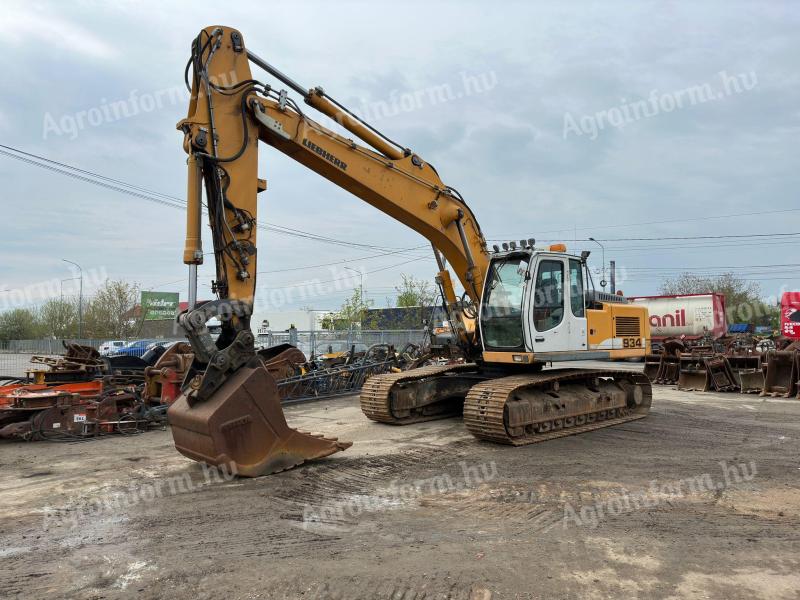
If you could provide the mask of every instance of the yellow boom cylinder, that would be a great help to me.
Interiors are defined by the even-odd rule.
[[[202,210],[201,212],[202,176],[200,166],[194,154],[190,154],[187,162],[188,168],[187,207],[187,221],[185,245],[183,262],[188,265],[198,265],[203,263],[203,256],[201,230]]]
[[[310,90],[306,102],[327,116],[335,120],[346,129],[390,159],[397,160],[404,158],[405,153],[389,143],[324,97],[319,90]]]

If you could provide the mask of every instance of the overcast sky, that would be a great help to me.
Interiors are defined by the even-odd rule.
[[[627,295],[656,293],[661,277],[688,269],[698,273],[732,270],[760,283],[765,297],[800,285],[799,236],[728,238],[709,240],[613,241],[617,239],[797,233],[800,218],[798,152],[800,132],[800,6],[793,2],[632,2],[628,3],[536,2],[237,2],[234,9],[217,2],[4,2],[0,31],[0,63],[6,81],[0,101],[0,143],[176,197],[185,196],[185,155],[175,123],[186,115],[187,101],[180,93],[190,42],[204,26],[216,24],[240,28],[248,47],[305,86],[321,85],[333,96],[365,114],[390,137],[410,147],[437,168],[444,181],[464,194],[489,239],[564,240],[571,250],[591,249],[593,265],[600,269],[601,247],[585,239],[604,240],[606,260],[616,260]],[[86,273],[137,282],[145,289],[185,292],[187,271],[182,262],[184,215],[180,210],[85,183],[0,155],[3,219],[0,289],[22,289],[74,276],[62,258],[81,263]],[[349,247],[261,231],[259,243],[259,290],[270,307],[335,309],[359,279],[343,265],[364,272],[366,294],[382,307],[402,272],[432,280],[436,265],[422,237],[268,147],[261,147],[260,168],[270,187],[260,198],[259,220],[366,246]],[[138,107],[136,116],[87,121],[88,111],[122,100]],[[200,297],[210,297],[213,263],[201,267]],[[286,287],[314,279],[318,284],[287,293]],[[449,88],[448,101],[429,90]],[[257,78],[270,79],[254,67]]]

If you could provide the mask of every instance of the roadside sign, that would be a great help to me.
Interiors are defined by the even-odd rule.
[[[179,305],[179,294],[176,292],[160,292],[142,291],[141,296],[141,304],[143,315],[143,320],[147,321],[160,320],[174,320],[177,314]]]

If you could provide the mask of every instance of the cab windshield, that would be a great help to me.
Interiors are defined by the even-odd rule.
[[[524,348],[524,339],[522,317],[522,306],[529,261],[527,255],[496,260],[490,266],[484,299],[481,322],[484,345],[488,348]]]

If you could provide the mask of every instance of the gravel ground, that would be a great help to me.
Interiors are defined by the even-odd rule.
[[[286,412],[291,425],[353,440],[355,445],[344,453],[274,476],[240,481],[208,472],[174,452],[168,430],[74,444],[0,443],[0,597],[5,598],[306,598],[459,598],[484,600],[514,598],[799,598],[800,582],[800,402],[733,394],[685,393],[657,385],[651,416],[628,424],[518,449],[474,441],[457,418],[397,428],[369,422],[361,416],[356,396],[291,407]]]

